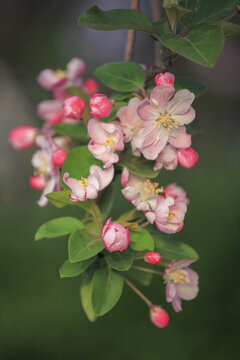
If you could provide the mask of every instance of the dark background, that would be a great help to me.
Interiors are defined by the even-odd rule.
[[[1,56],[0,63],[0,104],[1,112],[0,151],[1,195],[0,210],[1,228],[0,251],[0,358],[4,360],[33,359],[86,360],[101,359],[110,360],[177,359],[181,360],[196,359],[226,360],[239,358],[239,305],[240,301],[239,272],[240,241],[239,234],[239,155],[239,60],[240,50],[238,40],[228,40],[214,70],[205,68],[183,59],[178,59],[171,70],[177,75],[190,76],[209,84],[209,92],[194,102],[197,115],[194,126],[203,132],[193,138],[193,143],[200,155],[199,163],[190,171],[178,168],[175,172],[163,171],[159,178],[161,186],[174,181],[186,189],[191,202],[183,231],[173,236],[192,245],[200,255],[200,260],[192,267],[200,273],[200,294],[195,300],[183,303],[183,311],[177,314],[166,304],[161,280],[157,279],[145,291],[155,303],[161,303],[170,313],[171,321],[169,327],[161,331],[151,324],[146,306],[126,287],[120,302],[110,313],[93,323],[88,322],[81,307],[79,296],[79,278],[60,280],[58,274],[58,269],[66,258],[67,242],[65,238],[34,242],[34,233],[43,222],[62,215],[79,216],[78,210],[67,208],[59,210],[50,205],[43,209],[35,205],[39,194],[28,187],[28,179],[32,172],[30,161],[32,149],[20,152],[14,151],[6,141],[10,128],[23,124],[41,125],[41,121],[36,116],[36,104],[49,96],[36,83],[35,78],[43,68],[64,68],[66,63],[74,56],[82,58],[87,63],[86,78],[92,75],[94,69],[105,62],[122,61],[127,31],[100,32],[77,26],[79,14],[86,8],[95,4],[106,10],[121,7],[130,8],[130,1],[79,1],[50,0],[46,1],[18,0],[1,0],[0,5],[1,22],[0,41]],[[148,36],[138,33],[134,60],[150,66],[153,62],[153,43]],[[129,205],[120,195],[116,201],[112,216],[116,216]],[[141,9],[150,17],[149,1],[142,1]]]

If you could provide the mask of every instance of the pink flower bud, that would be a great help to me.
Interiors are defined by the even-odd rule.
[[[87,80],[84,84],[84,88],[87,93],[87,94],[91,95],[97,93],[98,89],[99,91],[98,83],[93,79],[91,78]]]
[[[146,253],[144,258],[146,262],[152,265],[156,265],[160,263],[161,259],[161,255],[159,253],[155,252],[149,252],[147,253]]]
[[[159,306],[151,305],[150,308],[150,318],[153,324],[158,327],[161,328],[162,328],[166,327],[169,323],[169,316],[167,312],[162,308]]]
[[[35,139],[39,131],[38,129],[32,126],[28,125],[24,125],[15,128],[10,131],[9,136],[9,143],[16,149],[20,150],[33,146],[35,143]]]
[[[121,225],[117,223],[113,223],[111,222],[111,218],[109,218],[106,222],[104,226],[103,231],[101,236],[105,247],[109,252],[120,251],[122,251],[128,248],[130,240],[130,234],[129,230],[125,228]]]
[[[158,73],[160,74],[156,75],[155,80],[157,86],[169,86],[174,87],[175,76],[172,74],[168,72],[164,73]]]
[[[110,115],[110,114],[112,110],[112,104],[110,100],[108,99],[106,95],[102,94],[96,94],[92,96],[89,106],[90,106],[90,114],[95,117],[101,118]]]
[[[44,189],[47,183],[47,182],[44,176],[34,176],[29,178],[29,182],[31,187],[36,190],[40,190]]]
[[[82,98],[77,96],[69,95],[64,100],[63,109],[63,113],[65,117],[73,119],[78,119],[82,116],[86,106],[85,102]]]
[[[65,160],[68,154],[68,152],[62,149],[58,148],[59,149],[55,150],[52,156],[52,162],[54,165],[62,167]]]
[[[184,167],[189,169],[193,167],[196,163],[197,162],[199,157],[198,154],[193,148],[189,147],[189,148],[179,150],[177,155],[179,163]]]

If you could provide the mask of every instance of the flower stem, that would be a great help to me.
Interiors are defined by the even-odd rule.
[[[138,289],[127,279],[125,277],[124,280],[129,287],[149,306],[153,305],[152,304],[150,300]]]
[[[96,205],[94,201],[95,200],[90,200],[90,202],[92,209],[95,219],[97,226],[99,230],[100,236],[102,233],[102,225],[98,217],[96,210]]]
[[[127,61],[131,60],[133,48],[134,43],[135,39],[135,30],[129,30],[128,33],[127,37],[127,41],[126,45],[125,52],[124,60]],[[131,5],[132,10],[138,10],[139,4],[139,0],[132,0],[132,7]]]
[[[163,273],[158,271],[142,267],[137,266],[133,266],[132,268],[137,270],[150,273],[158,275],[163,275]]]
[[[149,222],[147,221],[142,224],[138,226],[142,228],[143,228],[149,225]]]
[[[130,219],[131,221],[131,219],[135,213],[136,212],[136,208],[135,208],[128,214],[127,218],[123,221],[128,222]]]

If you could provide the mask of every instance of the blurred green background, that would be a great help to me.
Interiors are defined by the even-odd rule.
[[[35,205],[39,194],[29,188],[28,179],[32,172],[30,161],[32,149],[16,153],[7,142],[8,131],[13,127],[23,124],[41,125],[35,114],[37,102],[49,97],[34,80],[42,68],[64,68],[66,63],[74,56],[81,57],[87,63],[86,78],[92,75],[94,68],[106,62],[123,60],[126,31],[100,32],[77,26],[78,15],[86,8],[95,4],[106,10],[121,7],[130,8],[130,0],[115,1],[105,0],[100,1],[54,0],[43,1],[19,0],[0,0],[1,21],[0,98],[1,117],[0,146],[1,151],[0,172],[1,197],[0,208],[1,215],[0,266],[0,359],[6,360],[31,359],[87,360],[100,359],[111,360],[204,359],[220,360],[239,359],[239,328],[240,316],[239,258],[240,250],[239,227],[240,177],[239,160],[240,156],[239,141],[239,42],[235,39],[227,42],[214,70],[205,68],[182,59],[177,60],[172,69],[175,74],[199,79],[209,85],[208,93],[194,102],[197,115],[194,126],[203,132],[193,138],[193,143],[200,155],[199,163],[190,171],[178,168],[175,172],[163,171],[159,177],[160,185],[176,182],[186,189],[191,202],[183,231],[173,236],[192,245],[200,255],[200,260],[192,267],[200,273],[200,294],[195,300],[183,303],[183,312],[176,314],[169,305],[165,305],[165,297],[161,279],[155,278],[151,288],[143,289],[155,303],[161,303],[170,312],[171,322],[167,329],[161,330],[150,324],[147,307],[126,287],[120,302],[110,313],[93,323],[88,322],[81,307],[79,296],[79,278],[61,280],[58,275],[58,269],[67,257],[67,238],[34,242],[34,233],[43,222],[62,215],[79,215],[79,210],[67,208],[59,210],[50,205],[43,209]],[[138,33],[135,51],[134,60],[151,66],[153,60],[153,41],[146,35]],[[116,216],[130,205],[121,197],[116,200],[112,215]],[[149,1],[141,1],[141,9],[150,17]]]

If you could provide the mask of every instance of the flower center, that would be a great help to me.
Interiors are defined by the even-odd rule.
[[[109,146],[114,146],[115,144],[115,143],[111,138],[107,138],[104,143],[104,144],[106,147]]]
[[[142,123],[141,121],[137,123],[136,124],[132,129],[132,136],[134,136],[140,127],[141,127]]]
[[[170,271],[170,276],[172,279],[175,285],[177,283],[184,284],[185,282],[185,274],[183,272],[179,271],[175,271],[171,273]]]
[[[168,220],[171,220],[173,218],[174,214],[171,210],[169,211]]]
[[[55,72],[55,75],[60,79],[66,76],[66,71],[59,69],[58,68]]]
[[[88,182],[86,178],[81,177],[81,180],[79,180],[78,184],[81,188],[82,185],[85,189],[86,188],[88,187]]]
[[[162,126],[170,132],[175,128],[178,128],[178,124],[177,123],[181,122],[178,120],[177,119],[175,123],[175,121],[172,117],[171,113],[169,111],[164,114],[160,114],[157,120],[156,120],[158,128],[160,128]]]
[[[157,196],[161,193],[163,192],[163,188],[158,188],[158,186],[159,184],[154,182],[154,183],[148,179],[143,183],[139,182],[137,186],[137,188],[143,191],[144,191],[145,194],[149,196],[150,195]]]

